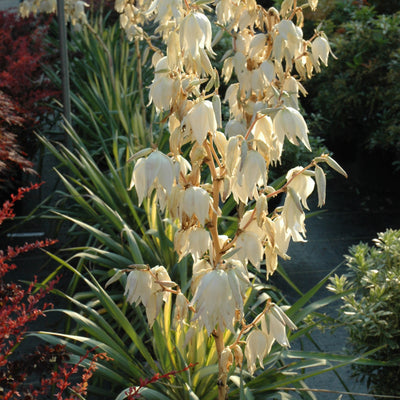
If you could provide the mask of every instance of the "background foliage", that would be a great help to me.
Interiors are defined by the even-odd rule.
[[[306,88],[311,93],[304,103],[309,113],[319,114],[320,134],[326,141],[328,147],[341,157],[359,166],[359,173],[367,167],[369,173],[377,175],[376,171],[381,164],[389,169],[379,169],[380,173],[392,170],[391,163],[397,169],[400,152],[400,133],[399,129],[400,101],[400,16],[398,2],[370,2],[337,0],[332,7],[333,2],[322,2],[322,12],[318,17],[322,22],[322,28],[328,35],[331,41],[332,49],[338,60],[331,60],[328,67],[320,74],[307,83]]]
[[[331,279],[331,284],[327,287],[336,294],[343,294],[339,317],[339,323],[344,325],[349,333],[350,352],[357,353],[368,351],[382,345],[384,347],[372,355],[373,359],[389,362],[393,362],[400,359],[400,324],[398,316],[400,315],[400,230],[387,230],[374,239],[374,246],[363,243],[350,247],[349,253],[346,257],[348,272],[340,277],[336,276]],[[400,391],[400,384],[398,378],[400,371],[399,365],[382,367],[353,365],[355,375],[366,380],[372,393],[379,394],[398,395]],[[349,289],[350,293],[346,293]]]
[[[150,333],[140,308],[129,307],[123,296],[124,278],[104,290],[104,285],[111,275],[133,263],[163,264],[168,268],[172,278],[179,273],[183,283],[189,267],[187,258],[179,263],[173,251],[172,241],[174,226],[168,218],[161,219],[151,199],[145,203],[143,210],[138,209],[134,193],[127,191],[133,167],[128,160],[135,151],[154,142],[162,149],[167,140],[162,124],[154,124],[151,107],[144,113],[141,92],[150,82],[146,61],[140,50],[124,39],[113,17],[105,18],[90,18],[93,29],[71,34],[70,40],[72,101],[74,114],[73,127],[67,126],[65,143],[56,144],[45,138],[41,139],[57,159],[60,178],[64,186],[60,189],[57,205],[51,208],[57,219],[71,222],[68,238],[74,238],[70,261],[54,256],[60,265],[59,269],[68,269],[75,274],[67,291],[58,293],[70,301],[72,308],[59,311],[70,318],[69,329],[63,333],[43,333],[39,334],[51,342],[65,345],[72,354],[71,362],[78,362],[88,349],[99,345],[99,351],[106,351],[114,360],[98,360],[97,378],[92,387],[93,392],[103,396],[111,391],[115,394],[124,387],[137,384],[140,378],[149,377],[154,373],[186,368],[188,355],[179,353],[177,345],[185,335],[171,329],[172,310],[171,305],[164,319],[159,319],[155,325],[155,340],[151,339]],[[282,351],[277,345],[265,361],[266,369],[256,380],[250,380],[242,371],[236,371],[236,379],[231,382],[233,397],[243,399],[290,398],[289,394],[278,388],[284,386],[306,389],[304,378],[353,361],[353,357],[319,353]],[[182,376],[174,376],[172,382],[157,382],[145,391],[147,398],[162,398],[162,393],[171,398],[197,398],[214,397],[216,369],[210,343],[203,331],[189,350],[202,355],[205,363],[185,372]],[[324,280],[292,306],[289,312],[300,328],[293,336],[293,340],[307,338],[309,333],[325,315],[314,313],[339,296],[313,302],[312,297],[325,282]],[[284,157],[291,163],[300,163],[305,154],[296,148],[288,151]],[[283,299],[268,286],[257,288],[277,297],[274,301],[279,302]],[[54,82],[59,84],[59,70],[50,73]],[[316,138],[317,150],[323,152],[323,141]],[[314,397],[313,393],[305,391],[300,396],[309,399]],[[315,322],[302,323],[310,314],[315,318]],[[325,120],[318,115],[314,122],[316,126]],[[226,227],[235,222],[227,216]],[[87,359],[81,364],[89,366],[91,360]],[[248,315],[258,313],[255,307]],[[186,289],[190,285],[186,278]]]
[[[51,19],[48,17],[21,19],[16,13],[1,11],[0,16],[0,150],[2,154],[0,168],[0,202],[5,200],[20,184],[23,170],[32,172],[32,158],[38,147],[34,130],[52,123],[51,110],[46,102],[58,96],[58,92],[44,73],[42,65],[50,63],[55,52],[49,48],[45,39],[49,31]]]

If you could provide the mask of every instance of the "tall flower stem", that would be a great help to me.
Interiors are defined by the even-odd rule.
[[[219,198],[220,180],[215,167],[213,154],[212,149],[212,145],[207,140],[204,144],[208,159],[206,161],[207,166],[209,167],[212,179],[213,212],[211,223],[209,225],[209,230],[212,238],[214,251],[214,267],[216,267],[220,260],[221,254],[218,233],[218,216]]]
[[[223,364],[222,363],[222,358],[221,356],[225,346],[224,343],[223,332],[219,327],[213,331],[213,336],[215,341],[218,358],[218,400],[224,400],[228,399],[227,373],[226,372]]]

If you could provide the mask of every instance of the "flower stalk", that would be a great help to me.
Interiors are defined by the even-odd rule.
[[[296,0],[283,0],[280,11],[273,7],[266,10],[254,1],[239,2],[216,0],[213,8],[201,2],[191,4],[186,0],[117,0],[115,6],[128,39],[135,42],[139,69],[141,65],[140,40],[154,48],[145,30],[149,21],[156,26],[154,33],[162,43],[152,56],[154,78],[149,88],[149,97],[162,121],[169,124],[169,151],[165,155],[154,147],[142,150],[130,160],[135,161],[130,188],[136,190],[139,206],[149,197],[155,196],[161,213],[166,212],[175,227],[174,248],[180,260],[191,255],[193,261],[190,291],[183,293],[179,284],[172,281],[166,268],[162,265],[135,267],[126,277],[125,295],[129,303],[144,306],[150,328],[166,302],[174,298],[177,323],[213,335],[218,361],[218,400],[228,399],[228,377],[234,366],[242,367],[244,353],[247,370],[253,375],[276,341],[280,346],[289,347],[287,331],[297,328],[280,308],[269,299],[265,300],[264,308],[250,323],[246,323],[245,304],[251,283],[249,277],[265,266],[266,279],[276,271],[279,258],[288,259],[287,251],[291,241],[305,241],[305,210],[309,209],[307,200],[317,185],[319,206],[324,204],[326,182],[322,162],[345,176],[343,169],[327,155],[318,156],[306,166],[295,166],[287,171],[285,184],[278,189],[269,185],[269,171],[280,162],[287,141],[311,151],[306,122],[300,111],[299,97],[306,92],[301,82],[321,70],[320,61],[326,66],[330,50],[328,42],[322,35],[315,35],[309,40],[303,39],[304,4],[299,6]],[[237,228],[222,233],[221,208],[229,199],[236,203]],[[232,47],[223,55],[214,53],[215,44],[225,35],[232,40]],[[283,205],[271,210],[268,200],[280,194],[284,194]],[[145,118],[141,71],[138,70],[142,113]],[[218,95],[221,80],[225,82],[223,106]],[[230,331],[237,338],[225,343],[225,331]],[[214,59],[223,59],[222,70],[215,68]],[[309,0],[307,4],[314,10],[319,1]],[[122,269],[108,284],[117,280],[125,273]],[[213,39],[213,24],[220,30]]]

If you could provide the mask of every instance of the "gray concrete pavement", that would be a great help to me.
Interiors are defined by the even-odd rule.
[[[303,292],[307,291],[333,270],[332,269],[344,261],[344,254],[348,253],[349,246],[362,242],[369,242],[380,232],[389,228],[400,229],[400,209],[392,200],[393,196],[382,196],[380,203],[369,202],[367,197],[360,195],[350,182],[339,177],[327,183],[328,189],[326,205],[320,215],[306,219],[307,243],[291,243],[288,254],[293,258],[282,263],[289,276]],[[337,400],[340,394],[333,392],[346,390],[334,373],[329,372],[307,380],[307,384],[310,388],[328,390],[332,393],[315,392],[317,400]],[[323,351],[343,354],[345,350],[347,333],[344,329],[339,329],[333,333],[316,331],[311,335]],[[363,393],[368,393],[366,385],[358,382],[351,377],[351,371],[350,366],[337,370],[350,392]],[[287,294],[289,301],[294,302],[298,296],[279,278],[273,282]],[[334,316],[340,304],[336,303],[320,310],[330,316]],[[310,342],[304,341],[304,350],[317,351],[315,347]],[[325,289],[316,295],[315,300],[331,294]],[[311,211],[316,211],[316,197],[309,202]],[[355,400],[369,399],[373,397],[353,396]],[[343,264],[336,273],[343,274],[346,268]],[[342,400],[349,400],[353,398],[348,395],[343,395]],[[293,348],[299,348],[300,344],[293,343]]]
[[[19,0],[0,0],[0,11],[7,10],[13,10],[17,11],[19,4]]]

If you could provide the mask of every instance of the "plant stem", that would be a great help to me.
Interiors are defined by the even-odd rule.
[[[210,170],[212,181],[213,209],[214,208],[211,222],[209,225],[209,231],[211,235],[213,243],[214,253],[213,262],[214,268],[218,265],[221,256],[220,252],[220,248],[218,232],[218,217],[219,197],[219,193],[221,180],[220,180],[215,167],[214,162],[211,146],[213,145],[206,141],[204,143],[204,147],[207,153],[208,159],[206,163]]]
[[[218,358],[218,371],[219,369],[218,378],[218,400],[224,400],[228,399],[227,375],[224,367],[222,364],[222,360],[221,355],[223,350],[225,346],[224,345],[223,332],[219,327],[213,331],[213,336],[215,341]]]

